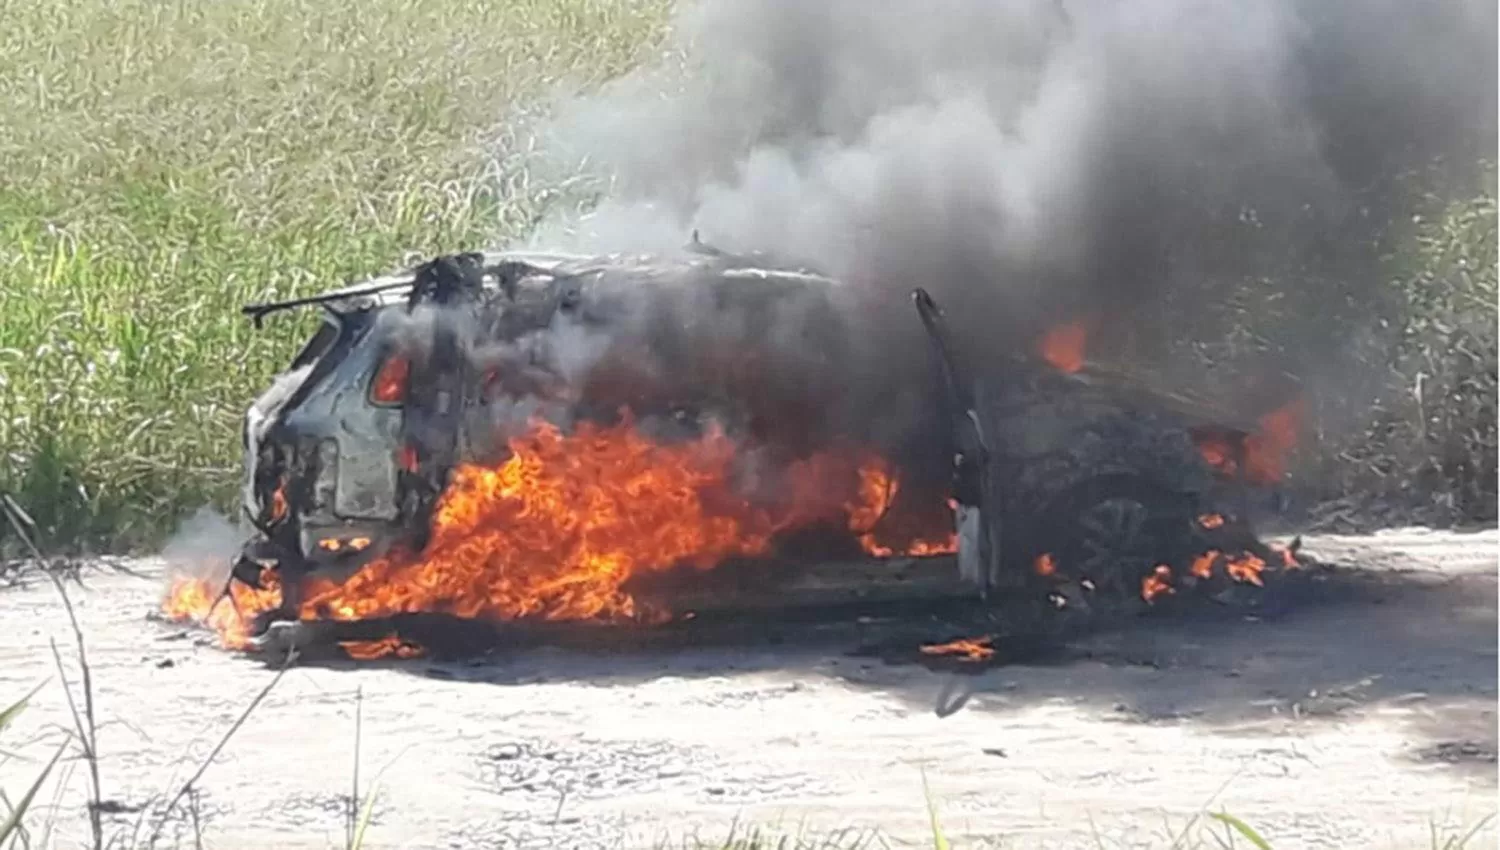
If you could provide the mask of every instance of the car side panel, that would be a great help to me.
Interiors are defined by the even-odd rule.
[[[368,385],[378,364],[380,347],[373,337],[378,328],[359,342],[328,376],[318,383],[284,419],[284,427],[302,445],[314,445],[329,438],[338,442],[336,485],[331,511],[340,520],[393,520],[397,518],[396,448],[399,444],[400,409],[374,406],[368,399]]]

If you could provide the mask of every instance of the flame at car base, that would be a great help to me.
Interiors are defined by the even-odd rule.
[[[877,556],[942,554],[957,548],[951,522],[924,535],[885,533],[879,522],[891,509],[901,483],[889,463],[870,451],[841,446],[790,462],[757,488],[743,486],[736,477],[737,444],[714,426],[693,441],[666,444],[647,437],[628,415],[612,426],[585,422],[568,434],[549,422],[535,420],[524,434],[509,441],[509,457],[497,466],[459,465],[435,509],[429,543],[419,555],[396,550],[372,561],[341,583],[315,577],[307,580],[299,613],[305,619],[352,621],[409,613],[442,613],[463,618],[658,621],[671,619],[675,612],[645,609],[622,587],[635,575],[685,565],[707,570],[731,558],[768,556],[781,533],[819,525],[842,524],[865,552]],[[206,623],[230,649],[248,645],[254,618],[282,602],[278,577],[267,570],[260,590],[235,584],[225,604],[215,605],[218,589],[201,579],[182,577],[173,583],[162,606],[167,616]],[[345,645],[346,652],[357,658],[412,654],[411,647],[389,640]],[[775,498],[756,498],[755,489],[773,491]]]

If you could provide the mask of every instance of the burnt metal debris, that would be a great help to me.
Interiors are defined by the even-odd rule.
[[[844,322],[846,288],[816,272],[733,255],[702,244],[695,236],[687,259],[479,252],[441,256],[402,272],[318,295],[243,308],[257,325],[274,313],[312,304],[323,307],[322,323],[303,349],[245,414],[243,509],[255,531],[233,566],[231,580],[258,586],[267,570],[279,574],[284,602],[257,626],[297,618],[302,581],[313,572],[346,575],[398,544],[420,551],[437,501],[457,463],[494,461],[505,448],[495,426],[521,411],[555,405],[569,417],[608,417],[623,405],[690,428],[706,412],[789,452],[838,436],[846,424],[815,415],[818,405],[845,392],[868,344]],[[912,297],[938,373],[928,438],[946,443],[948,493],[957,504],[958,575],[979,599],[1045,598],[1060,591],[1032,565],[1044,553],[1066,560],[1074,577],[1138,602],[1140,571],[1211,547],[1275,557],[1239,515],[1222,508],[1244,484],[1215,472],[1194,447],[1193,429],[1209,428],[1242,444],[1250,427],[1204,405],[1092,368],[1068,375],[1036,361],[977,364],[966,358],[932,295],[918,288]],[[581,333],[600,332],[610,343],[581,374],[566,367],[549,332],[563,325]],[[786,333],[816,334],[822,347],[815,363],[776,350],[765,341]],[[401,399],[380,397],[383,369],[403,362]],[[1211,511],[1231,518],[1209,530],[1196,519]],[[703,317],[728,313],[736,320],[719,326]],[[807,326],[786,329],[788,315]]]

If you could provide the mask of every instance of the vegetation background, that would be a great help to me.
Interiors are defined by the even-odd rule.
[[[279,317],[257,333],[237,310],[246,302],[292,296],[392,268],[410,256],[490,245],[523,233],[568,187],[542,183],[526,170],[526,140],[502,119],[539,110],[557,91],[584,90],[659,53],[671,6],[666,0],[253,0],[200,4],[124,0],[0,0],[0,282],[0,489],[17,495],[53,546],[117,550],[158,543],[183,515],[209,501],[229,510],[237,485],[240,412],[303,342],[309,317]],[[1308,505],[1342,499],[1351,515],[1394,504],[1406,517],[1442,523],[1496,518],[1496,218],[1493,170],[1463,161],[1400,177],[1421,215],[1397,222],[1370,252],[1381,280],[1377,325],[1343,347],[1362,386],[1346,398],[1318,398],[1293,483]],[[1173,329],[1172,350],[1210,365],[1250,350],[1296,354],[1311,325],[1321,334],[1338,333],[1340,318],[1307,310],[1307,281],[1290,274],[1236,281],[1206,295],[1221,305],[1216,321]]]

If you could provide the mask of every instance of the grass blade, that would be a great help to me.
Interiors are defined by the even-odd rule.
[[[929,788],[925,772],[922,771],[922,780],[924,795],[927,804],[930,826],[935,850],[951,850],[951,846],[942,830],[936,805]]]
[[[1475,836],[1494,820],[1495,815],[1489,814],[1484,817],[1465,834],[1461,837],[1452,839],[1444,846],[1453,850],[1463,850]]]
[[[40,690],[46,680],[36,685],[33,689],[14,703],[0,712],[0,732],[4,731],[8,726],[26,708],[30,701]]]
[[[365,834],[373,813],[373,809],[381,787],[377,784],[369,790],[360,811],[359,818],[350,843],[350,850],[360,850]]]
[[[1250,826],[1236,817],[1226,812],[1210,813],[1210,817],[1233,830],[1248,841],[1259,850],[1272,850],[1271,845]]]
[[[58,749],[32,785],[17,803],[12,811],[0,827],[0,845],[4,845],[21,826],[21,822],[39,790],[67,748],[68,744],[71,740],[70,736]]]

